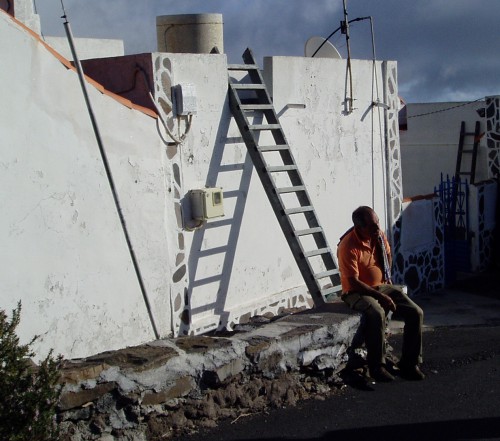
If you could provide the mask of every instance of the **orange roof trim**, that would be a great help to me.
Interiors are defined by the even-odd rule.
[[[149,116],[156,119],[158,118],[158,114],[152,110],[148,108],[134,104],[129,100],[118,95],[104,88],[102,85],[91,78],[85,75],[86,82],[93,86],[103,94],[109,96],[123,105],[131,109],[136,110]],[[35,32],[17,19],[6,12],[2,9],[0,9],[1,12],[5,14],[18,25],[28,32],[31,36],[37,40],[55,57],[68,69],[78,72],[77,71],[76,67],[66,58],[41,39],[40,35]]]
[[[407,197],[403,199],[403,202],[414,202],[420,200],[429,200],[434,198],[438,196],[437,195],[436,193],[429,193],[431,194],[422,195],[418,195],[411,197]]]

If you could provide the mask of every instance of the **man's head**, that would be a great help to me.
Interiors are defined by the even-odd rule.
[[[365,206],[361,206],[356,209],[352,214],[352,220],[355,228],[358,234],[364,239],[375,239],[379,236],[380,232],[379,219],[377,215],[371,207]]]

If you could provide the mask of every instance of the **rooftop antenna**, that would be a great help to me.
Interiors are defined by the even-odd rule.
[[[353,84],[351,64],[350,43],[349,26],[349,22],[347,19],[348,14],[347,11],[346,0],[343,0],[343,5],[344,19],[341,23],[341,33],[345,34],[346,38],[347,52],[347,71],[349,82],[349,93],[346,92],[346,113],[348,114],[352,113],[353,109]]]
[[[160,338],[154,319],[151,308],[141,273],[133,247],[129,236],[128,231],[119,200],[114,181],[102,140],[96,118],[95,117],[87,90],[83,70],[79,59],[77,55],[69,20],[64,5],[63,0],[61,0],[61,4],[63,13],[64,25],[72,55],[74,64],[76,68],[94,132],[101,156],[105,170],[110,186],[115,205],[133,264],[143,297],[156,339]]]
[[[306,42],[304,52],[306,57],[312,57],[316,56],[320,58],[340,59],[342,58],[340,54],[333,44],[331,44],[326,38],[315,36],[310,38]]]
[[[340,21],[340,26],[331,33],[316,49],[312,54],[311,57],[315,57],[329,42],[328,40],[336,33],[340,30],[342,34],[346,35],[347,57],[347,73],[349,81],[348,85],[349,87],[349,91],[346,90],[345,109],[345,114],[350,114],[354,110],[353,105],[354,98],[353,97],[353,84],[351,62],[350,43],[349,24],[353,22],[370,19],[372,23],[372,17],[359,17],[351,20],[347,20],[348,15],[347,10],[346,0],[343,0],[343,4],[344,20]],[[372,29],[372,44],[373,42],[373,27]],[[317,36],[312,38],[318,38]]]

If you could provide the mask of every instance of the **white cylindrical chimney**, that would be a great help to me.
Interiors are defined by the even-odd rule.
[[[220,53],[223,53],[223,21],[222,14],[187,14],[185,15],[175,15],[159,16],[156,18],[158,51],[162,52],[181,53],[210,53],[216,46]]]

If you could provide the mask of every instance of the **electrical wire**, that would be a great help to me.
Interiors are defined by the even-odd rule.
[[[150,98],[157,112],[159,118],[167,133],[174,142],[177,145],[182,143],[185,139],[191,128],[193,116],[192,114],[188,115],[186,125],[186,129],[183,135],[178,138],[172,133],[164,119],[157,105],[151,92],[149,92]],[[178,117],[178,121],[180,121],[180,117]]]
[[[315,56],[326,43],[332,36],[340,30],[342,29],[342,26],[340,26],[336,29],[327,37],[324,40],[311,56],[311,58],[315,57]],[[369,19],[372,17],[359,17],[348,21],[348,24],[359,21]]]
[[[149,89],[148,94],[150,98],[151,102],[155,109],[158,115],[159,119],[164,127],[168,135],[173,141],[177,145],[182,143],[185,139],[189,132],[191,128],[192,124],[193,115],[189,114],[187,119],[185,132],[180,137],[176,137],[169,128],[166,122],[163,117],[161,112],[152,94],[153,89],[149,82],[148,76],[140,64],[136,64],[136,73],[138,72],[142,73],[144,79]],[[178,128],[180,131],[180,121],[181,117],[178,116]],[[133,88],[127,91],[133,90],[136,84],[136,80],[134,80],[134,84]],[[121,93],[126,93],[126,91]]]
[[[444,112],[451,110],[471,104],[485,99],[482,97],[475,100],[460,104],[443,109],[429,112],[410,116],[407,116],[407,119],[419,117],[421,117],[434,114]]]
[[[385,145],[387,150],[387,141],[384,143],[382,124],[382,110],[380,105],[379,84],[376,63],[376,49],[374,33],[373,17],[363,17],[363,19],[370,19],[370,24],[372,51],[372,110],[376,107],[377,108],[379,136],[379,140],[381,148]],[[375,210],[375,162],[374,158],[375,132],[375,119],[372,111],[371,126],[372,158],[372,206]],[[383,181],[383,188],[387,189],[389,156],[389,152],[387,151],[386,150],[385,161],[384,165],[384,152],[381,152],[382,173]],[[390,225],[390,221],[387,206],[385,203],[383,207],[386,221],[386,225]],[[390,190],[386,190],[388,194],[388,199],[390,204]],[[388,237],[393,237],[390,233]]]

